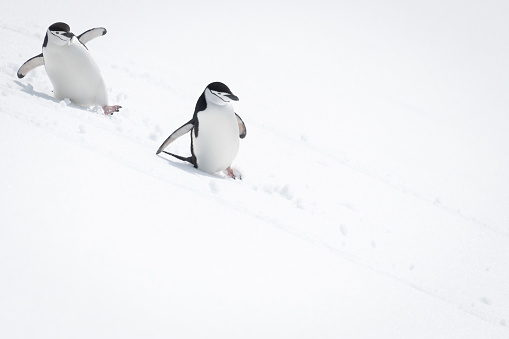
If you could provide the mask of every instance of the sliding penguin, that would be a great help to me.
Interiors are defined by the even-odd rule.
[[[170,135],[157,150],[156,154],[163,152],[190,163],[200,170],[212,174],[225,170],[230,177],[237,178],[230,166],[238,153],[239,145],[239,138],[246,137],[246,127],[243,121],[234,111],[231,101],[238,101],[238,97],[234,95],[226,85],[220,82],[213,82],[207,86],[199,98],[196,105],[193,118]],[[191,131],[191,152],[192,156],[187,158],[164,151],[166,147],[178,138]]]
[[[85,45],[89,41],[107,33],[106,29],[101,27],[91,29],[77,36],[70,32],[70,27],[66,23],[58,22],[50,26],[47,30],[42,49],[42,53],[26,61],[20,68],[17,73],[18,78],[22,78],[29,72],[35,68],[44,65],[54,89],[54,97],[60,100],[67,98],[78,105],[87,106],[93,106],[98,105],[102,107],[106,115],[118,112],[121,106],[108,106],[107,90],[99,69]]]

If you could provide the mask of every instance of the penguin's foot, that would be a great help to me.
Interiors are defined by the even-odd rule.
[[[120,105],[114,105],[112,106],[104,106],[102,107],[105,115],[111,115],[115,112],[119,112],[119,109],[123,107],[119,106]]]
[[[233,179],[237,179],[242,180],[242,176],[241,173],[236,170],[234,170],[230,167],[229,166],[226,170],[228,176]]]

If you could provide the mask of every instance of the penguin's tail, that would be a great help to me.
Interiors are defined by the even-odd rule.
[[[191,157],[183,157],[169,152],[163,151],[162,152],[172,156],[180,160],[188,162],[194,165],[193,158]]]

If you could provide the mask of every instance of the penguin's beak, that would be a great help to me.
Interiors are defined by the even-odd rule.
[[[225,96],[235,101],[239,101],[239,98],[233,94],[229,94],[225,95]]]
[[[71,38],[75,35],[71,32],[67,32],[63,34],[65,37]]]

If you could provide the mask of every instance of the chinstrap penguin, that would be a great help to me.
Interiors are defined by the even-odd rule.
[[[220,82],[213,82],[207,86],[197,101],[194,114],[191,120],[173,132],[157,150],[156,154],[163,152],[173,156],[181,160],[189,162],[196,168],[205,172],[212,174],[225,170],[229,177],[234,178],[241,177],[232,170],[231,165],[238,152],[239,146],[239,138],[246,137],[246,127],[243,121],[234,111],[231,101],[239,100],[226,85]],[[163,150],[170,144],[191,130],[191,157],[183,157]]]
[[[18,78],[22,78],[29,72],[35,68],[44,65],[54,89],[54,97],[60,100],[67,98],[78,105],[87,106],[93,106],[98,105],[102,107],[106,116],[118,112],[121,107],[117,105],[109,106],[106,87],[99,68],[89,52],[85,44],[95,38],[106,34],[106,29],[101,27],[88,30],[77,37],[70,31],[70,27],[66,23],[58,22],[50,26],[47,30],[42,49],[42,53],[26,61],[20,68],[17,73]]]

